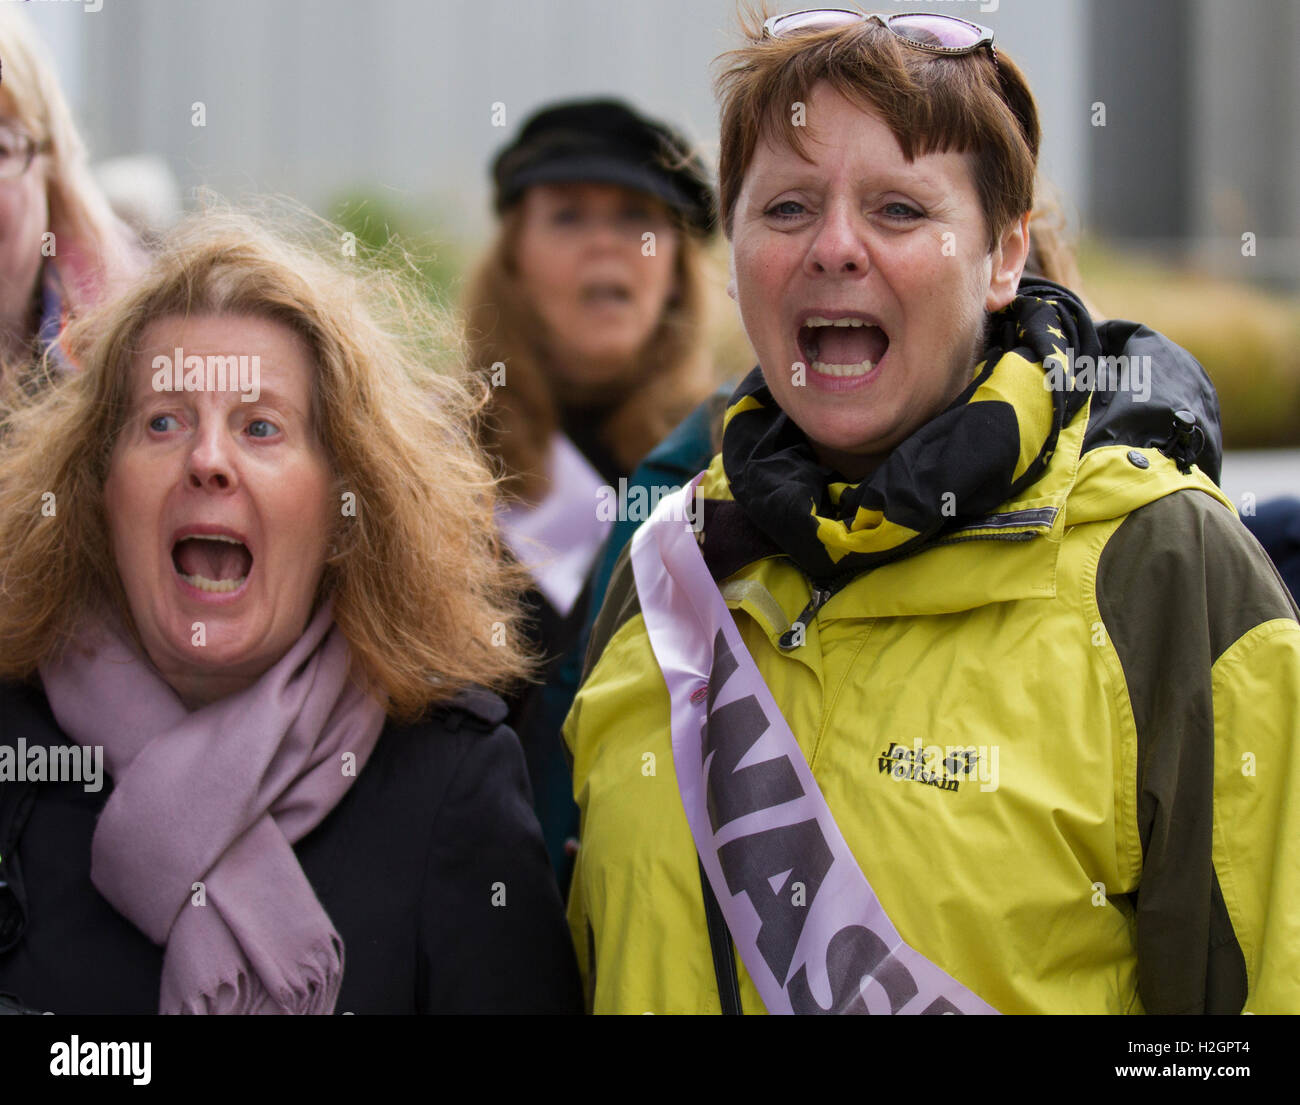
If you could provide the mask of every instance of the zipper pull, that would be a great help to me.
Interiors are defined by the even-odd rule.
[[[779,648],[788,651],[803,644],[807,626],[817,612],[829,599],[834,594],[831,590],[814,587],[810,601],[792,625],[778,640]]]

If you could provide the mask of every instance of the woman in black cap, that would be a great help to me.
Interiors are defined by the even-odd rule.
[[[577,825],[558,734],[570,700],[555,677],[584,620],[591,568],[615,518],[622,515],[617,487],[642,457],[709,393],[712,383],[704,337],[704,295],[701,245],[713,229],[715,199],[701,162],[676,132],[612,99],[555,104],[534,114],[492,164],[499,232],[467,289],[466,309],[472,362],[492,386],[492,399],[483,428],[483,445],[497,460],[517,504],[500,517],[506,540],[534,577],[532,634],[546,661],[542,683],[513,701],[510,720],[525,743],[538,813],[562,884],[567,880],[566,842]]]

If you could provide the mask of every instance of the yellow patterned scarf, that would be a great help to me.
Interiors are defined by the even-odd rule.
[[[724,425],[721,457],[730,487],[747,520],[817,582],[845,577],[916,551],[946,529],[983,517],[1036,481],[1053,453],[1060,430],[1087,401],[1087,390],[1045,386],[1045,380],[1065,377],[1067,354],[1097,356],[1102,347],[1087,311],[1070,292],[1048,281],[1024,282],[1015,301],[990,319],[988,346],[969,385],[952,404],[901,442],[868,478],[853,484],[819,462],[807,437],[774,400],[757,367],[744,379],[730,400]]]

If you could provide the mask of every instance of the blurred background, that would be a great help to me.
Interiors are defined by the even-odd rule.
[[[712,164],[717,142],[710,64],[738,41],[735,0],[287,0],[31,0],[23,5],[49,45],[106,186],[137,224],[165,226],[203,185],[233,199],[251,193],[289,194],[376,245],[397,236],[419,256],[432,293],[450,303],[491,226],[487,168],[492,155],[538,105],[572,96],[614,94],[684,130]],[[1083,292],[1104,316],[1140,319],[1187,347],[1206,366],[1221,395],[1226,448],[1224,487],[1231,496],[1300,493],[1300,341],[1300,5],[1291,0],[960,0],[889,4],[874,0],[881,11],[940,11],[991,26],[999,46],[1023,67],[1037,98],[1045,132],[1041,168],[1056,186],[1078,242]],[[739,375],[752,361],[733,308],[724,295],[726,252],[715,249],[716,344],[721,375]]]

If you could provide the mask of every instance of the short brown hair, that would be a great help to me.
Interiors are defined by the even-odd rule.
[[[716,88],[721,104],[719,188],[725,234],[731,238],[735,205],[745,173],[762,138],[784,142],[806,157],[806,136],[792,122],[793,104],[807,100],[814,85],[823,81],[856,106],[881,116],[908,160],[932,152],[973,153],[973,176],[988,229],[990,250],[1008,224],[1032,209],[1040,132],[1034,100],[1018,68],[1000,51],[996,68],[986,49],[954,58],[909,48],[878,22],[867,20],[837,29],[782,38],[762,38],[764,12],[741,14],[742,30],[750,43],[720,56]]]

